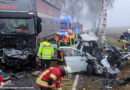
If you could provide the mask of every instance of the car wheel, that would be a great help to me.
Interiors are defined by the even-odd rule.
[[[88,66],[87,64],[87,75],[91,76],[93,73],[93,67],[90,63]]]

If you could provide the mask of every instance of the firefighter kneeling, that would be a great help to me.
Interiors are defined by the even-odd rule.
[[[36,81],[36,86],[40,87],[41,89],[42,90],[53,90],[53,89],[56,85],[57,90],[62,90],[61,85],[61,77],[63,77],[68,74],[71,73],[72,73],[72,71],[70,67],[62,67],[58,68],[54,67],[51,67],[45,70],[46,71],[41,72]]]

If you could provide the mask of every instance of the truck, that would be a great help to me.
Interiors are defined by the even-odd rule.
[[[69,19],[67,18],[63,18],[65,19],[61,19],[60,22],[60,28],[61,32],[66,31],[64,32],[68,32],[70,28],[71,30],[72,28],[71,27],[71,23]]]
[[[71,28],[78,29],[78,30],[82,30],[83,29],[82,24],[81,24],[78,22],[74,22],[73,24],[72,22]]]
[[[36,67],[37,64],[36,60],[39,43],[46,37],[50,38],[49,39],[53,38],[54,34],[60,30],[60,24],[59,20],[61,11],[60,10],[60,9],[51,4],[45,0],[0,0],[0,44],[0,66],[6,66],[17,69],[27,67]]]

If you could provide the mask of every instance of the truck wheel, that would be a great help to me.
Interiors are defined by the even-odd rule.
[[[91,76],[93,73],[93,67],[90,63],[87,67],[87,75]]]
[[[33,68],[36,68],[37,64],[36,59],[36,57],[32,57],[34,58],[30,58],[29,61],[29,66]]]

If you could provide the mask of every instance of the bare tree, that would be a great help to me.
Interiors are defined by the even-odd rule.
[[[78,18],[79,20],[80,14],[82,14],[83,9],[85,0],[65,0],[65,1],[62,6],[62,14],[66,16],[70,16],[72,20],[73,22],[74,20],[74,19]]]
[[[93,23],[93,27],[95,27],[99,28],[99,27],[101,24],[102,20],[101,20],[103,17],[103,10],[104,0],[90,0],[86,0],[88,8],[90,12],[89,11],[90,14],[88,15],[91,15],[91,22]],[[109,8],[107,7],[112,7],[113,5],[113,1],[115,0],[105,0],[107,2],[107,6],[105,7]],[[86,12],[86,14],[87,14],[87,13]],[[94,20],[93,21],[93,19],[94,19]],[[95,25],[95,23],[96,23],[96,24]]]

